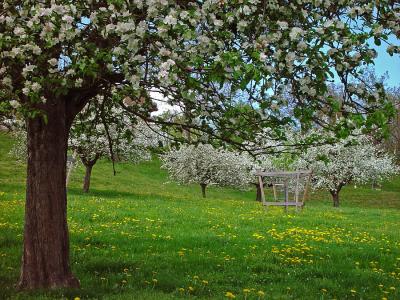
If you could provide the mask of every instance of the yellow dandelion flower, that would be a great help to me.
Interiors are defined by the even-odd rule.
[[[262,291],[260,289],[257,293],[260,297],[264,297],[265,295],[266,294]]]
[[[351,289],[350,292],[352,293],[356,293],[357,291],[353,289]]]
[[[237,297],[231,292],[226,292],[225,295],[226,297],[232,299]]]
[[[205,285],[209,284],[208,283],[208,281],[206,280],[202,280],[202,283]]]
[[[199,276],[195,275],[194,277],[193,275],[193,279],[199,279]]]
[[[322,288],[321,291],[325,293],[328,291],[324,288]]]
[[[152,279],[153,282],[156,283],[159,281],[156,279]]]
[[[191,286],[188,287],[189,292],[193,292],[194,290],[195,289]]]
[[[74,300],[80,300],[80,297],[75,297]]]
[[[246,293],[250,293],[250,289],[245,288],[244,290],[243,288],[243,292]]]
[[[180,289],[179,287],[179,292],[183,293],[185,290],[185,289],[181,287]]]
[[[391,290],[395,290],[396,288],[392,286],[393,287],[388,288]]]

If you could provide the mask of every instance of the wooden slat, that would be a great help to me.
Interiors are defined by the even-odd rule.
[[[259,181],[259,184],[261,192],[261,198],[263,205],[266,201],[265,197],[264,188],[263,180],[262,176],[260,176],[258,177]]]
[[[311,174],[311,171],[307,170],[301,170],[297,171],[276,171],[272,172],[256,171],[255,174],[256,176],[271,177],[280,177],[278,176],[285,177],[292,177],[303,176],[307,176]]]
[[[304,206],[304,203],[302,202],[263,202],[263,205],[268,206]]]

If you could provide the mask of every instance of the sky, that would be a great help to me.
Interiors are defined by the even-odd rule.
[[[385,72],[388,72],[389,77],[387,81],[387,84],[392,87],[396,86],[400,86],[400,54],[395,54],[391,56],[385,51],[386,45],[381,44],[383,45],[379,47],[375,47],[378,53],[378,57],[375,60],[375,70],[378,77],[385,74]],[[400,42],[392,35],[389,39],[390,42],[396,45]]]

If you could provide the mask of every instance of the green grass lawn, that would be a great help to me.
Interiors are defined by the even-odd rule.
[[[200,187],[167,183],[168,179],[157,160],[136,165],[117,164],[117,176],[113,176],[110,162],[100,161],[93,169],[91,192],[87,194],[81,192],[83,168],[79,167],[74,171],[69,189],[68,219],[71,238],[71,263],[73,271],[81,281],[82,289],[27,293],[17,293],[13,286],[18,280],[22,247],[25,171],[25,166],[14,162],[7,154],[12,142],[9,136],[0,133],[0,299],[73,299],[78,296],[82,299],[158,299],[201,298],[225,299],[228,292],[241,299],[400,299],[400,179],[385,183],[380,191],[367,187],[346,187],[341,196],[342,208],[332,209],[329,195],[323,192],[313,194],[302,213],[284,213],[280,207],[267,211],[254,201],[255,192],[210,187],[207,200],[201,198]]]

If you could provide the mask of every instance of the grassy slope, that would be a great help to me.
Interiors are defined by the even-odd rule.
[[[231,189],[209,188],[208,200],[201,199],[199,186],[179,186],[172,183],[166,184],[166,173],[159,170],[159,162],[154,161],[134,166],[127,164],[117,164],[118,175],[113,178],[110,164],[102,161],[94,167],[91,192],[86,195],[80,191],[83,168],[74,171],[69,190],[69,226],[71,234],[71,257],[73,272],[81,279],[82,289],[74,291],[56,291],[49,293],[15,293],[13,285],[18,279],[22,241],[24,182],[25,167],[15,163],[7,154],[12,142],[10,138],[0,133],[0,298],[61,298],[148,299],[167,299],[190,297],[223,299],[228,291],[235,294],[236,298],[245,299],[244,289],[250,289],[246,299],[263,299],[262,291],[267,299],[338,299],[351,298],[376,299],[381,298],[400,299],[400,200],[399,179],[385,184],[380,192],[367,187],[347,188],[342,193],[343,207],[337,210],[330,207],[329,196],[324,193],[316,193],[303,212],[286,214],[277,208],[266,213],[254,199],[254,191],[243,192]]]

